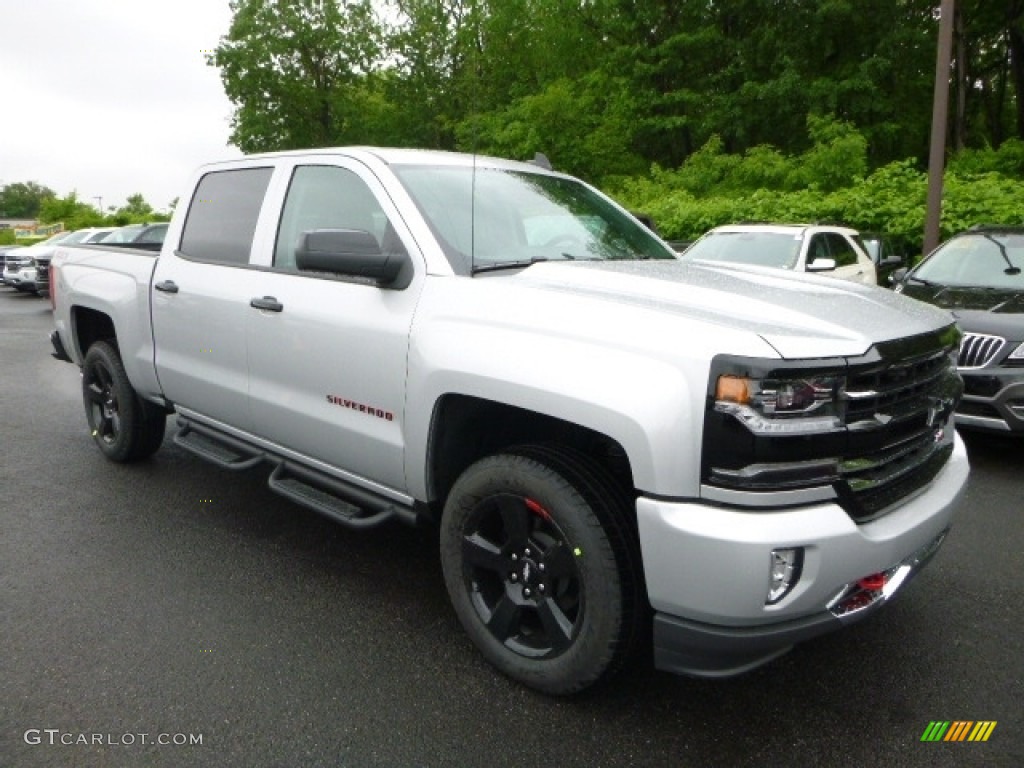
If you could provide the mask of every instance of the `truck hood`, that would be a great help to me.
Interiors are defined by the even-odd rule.
[[[757,334],[783,357],[788,359],[862,355],[878,342],[926,333],[953,324],[950,313],[881,288],[836,279],[756,267],[709,262],[661,261],[548,262],[534,265],[513,278],[543,290],[563,292],[610,302],[641,306],[733,328],[744,327]]]

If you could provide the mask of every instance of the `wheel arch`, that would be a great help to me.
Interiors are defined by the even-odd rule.
[[[92,308],[81,306],[73,306],[71,310],[72,341],[79,360],[83,360],[90,347],[97,341],[109,340],[117,344],[117,335],[113,320],[109,314]]]
[[[629,493],[635,486],[633,470],[628,454],[620,443],[612,437],[582,425],[524,408],[463,394],[447,394],[437,400],[431,418],[426,457],[426,484],[430,508],[439,510],[459,475],[469,466],[479,459],[517,445],[551,443],[570,447],[588,456],[604,469]]]

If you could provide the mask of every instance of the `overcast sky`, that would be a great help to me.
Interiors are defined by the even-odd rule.
[[[200,164],[241,154],[227,145],[231,107],[223,92],[218,69],[206,65],[203,51],[215,48],[231,22],[228,0],[4,0],[0,14],[3,32],[0,38],[0,184],[34,181],[49,187],[62,196],[76,190],[80,199],[94,205],[101,196],[103,208],[122,205],[129,194],[140,193],[157,210],[165,210],[174,198],[183,194],[189,175]]]

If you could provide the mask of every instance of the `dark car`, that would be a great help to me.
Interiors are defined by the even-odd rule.
[[[964,333],[960,349],[958,369],[965,383],[965,393],[956,412],[958,426],[1024,435],[1024,246],[1024,228],[987,227],[971,229],[943,243],[915,268],[900,276],[896,290],[906,295],[950,310]]]
[[[877,284],[886,287],[892,287],[890,276],[897,271],[908,266],[908,260],[898,249],[892,239],[887,235],[881,233],[867,232],[861,232],[861,240],[865,248],[875,265],[877,276]]]
[[[165,222],[160,223],[127,225],[114,230],[99,242],[104,245],[121,245],[136,248],[159,251],[163,242],[169,225]]]

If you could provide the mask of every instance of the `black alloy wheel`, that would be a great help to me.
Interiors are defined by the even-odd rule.
[[[121,420],[117,393],[114,386],[113,375],[103,359],[94,355],[83,371],[83,388],[88,411],[87,416],[94,439],[108,447],[113,447],[121,434]]]
[[[628,517],[629,497],[585,457],[562,448],[525,446],[481,459],[462,472],[449,494],[441,521],[441,559],[446,585],[454,608],[466,632],[485,658],[507,676],[542,692],[558,695],[575,693],[596,683],[621,667],[639,642],[645,611],[636,548],[624,522]]]
[[[468,518],[463,535],[463,579],[477,615],[494,638],[510,650],[525,657],[551,658],[565,651],[578,634],[584,613],[580,574],[565,534],[538,502],[526,496],[505,493],[487,497],[478,503]]]
[[[102,340],[91,345],[85,357],[82,368],[82,390],[86,416],[94,441],[108,459],[121,463],[135,461],[150,456],[161,446],[164,435],[166,414],[162,408],[139,397],[132,386],[115,345]]]

